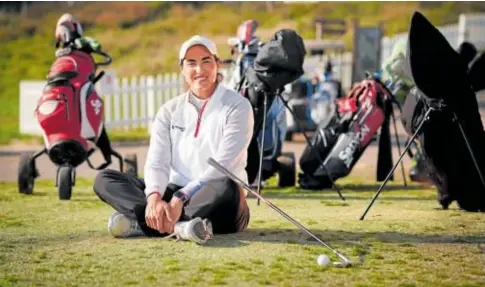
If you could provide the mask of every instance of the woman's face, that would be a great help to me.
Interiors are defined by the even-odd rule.
[[[198,93],[210,90],[215,86],[218,68],[218,63],[213,55],[202,45],[195,45],[188,49],[182,65],[182,72],[186,81],[194,93]]]

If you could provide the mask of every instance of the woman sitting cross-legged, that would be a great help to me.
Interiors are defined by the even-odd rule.
[[[131,175],[112,170],[101,171],[95,179],[94,190],[101,200],[109,204],[116,210],[110,218],[108,224],[110,233],[115,237],[146,236],[165,236],[170,235],[202,244],[212,237],[213,233],[227,234],[243,231],[249,223],[250,212],[246,200],[247,193],[239,186],[207,163],[208,158],[212,157],[220,164],[247,183],[246,165],[247,161],[247,151],[253,132],[253,112],[249,101],[232,90],[225,87],[217,81],[219,61],[215,44],[208,39],[197,35],[184,42],[179,53],[179,59],[183,75],[189,87],[188,91],[166,102],[159,110],[153,122],[144,173],[144,180]]]

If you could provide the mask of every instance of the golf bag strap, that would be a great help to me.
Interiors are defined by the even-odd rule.
[[[384,121],[381,128],[379,139],[378,153],[377,164],[377,172],[376,177],[378,182],[385,180],[388,174],[391,170],[393,165],[392,152],[391,140],[390,131],[390,124],[392,109],[392,101],[384,101]],[[393,175],[390,178],[390,180],[394,180]]]
[[[100,150],[102,154],[105,161],[104,163],[95,168],[91,165],[90,161],[88,159],[88,163],[90,167],[96,170],[100,170],[104,169],[112,163],[111,158],[112,150],[109,139],[105,130],[104,126],[103,129],[96,143],[96,145]]]
[[[260,152],[258,148],[258,144],[257,137],[253,136],[252,140],[251,140],[247,150],[248,151],[248,155],[246,169],[247,174],[248,178],[248,181],[251,185],[256,179],[258,174],[259,166],[260,155]]]

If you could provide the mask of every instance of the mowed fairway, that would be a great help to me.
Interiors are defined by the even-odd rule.
[[[454,203],[448,211],[439,210],[435,191],[414,185],[405,191],[402,186],[390,184],[388,189],[384,191],[364,221],[358,220],[377,187],[375,183],[349,178],[338,182],[344,188],[345,202],[339,199],[334,190],[320,193],[303,192],[293,189],[280,190],[267,188],[262,192],[270,200],[359,265],[345,269],[318,266],[316,260],[319,254],[328,254],[332,260],[336,259],[329,250],[317,243],[263,203],[258,207],[254,198],[249,199],[252,219],[247,232],[235,235],[217,235],[207,246],[199,246],[189,242],[143,238],[123,240],[112,238],[107,231],[107,220],[113,210],[95,197],[90,181],[77,179],[72,201],[59,201],[52,181],[37,181],[33,196],[18,195],[15,183],[0,183],[0,286],[211,286],[215,285],[244,286],[274,285],[281,286],[485,286],[484,237],[484,214],[461,212]]]

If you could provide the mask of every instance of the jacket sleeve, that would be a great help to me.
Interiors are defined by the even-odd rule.
[[[144,179],[146,187],[144,192],[147,197],[157,191],[162,197],[168,184],[169,176],[171,165],[171,142],[170,135],[171,113],[169,106],[172,102],[167,102],[159,110],[152,124],[149,147],[144,168]]]
[[[237,102],[234,106],[229,109],[226,119],[226,123],[223,129],[223,136],[218,148],[213,158],[221,165],[233,173],[236,167],[246,163],[247,159],[247,150],[253,134],[253,130],[254,120],[252,108],[248,100],[241,98],[242,100]],[[190,182],[180,190],[191,197],[209,180],[225,176],[212,166],[209,166],[205,172],[201,176]]]

